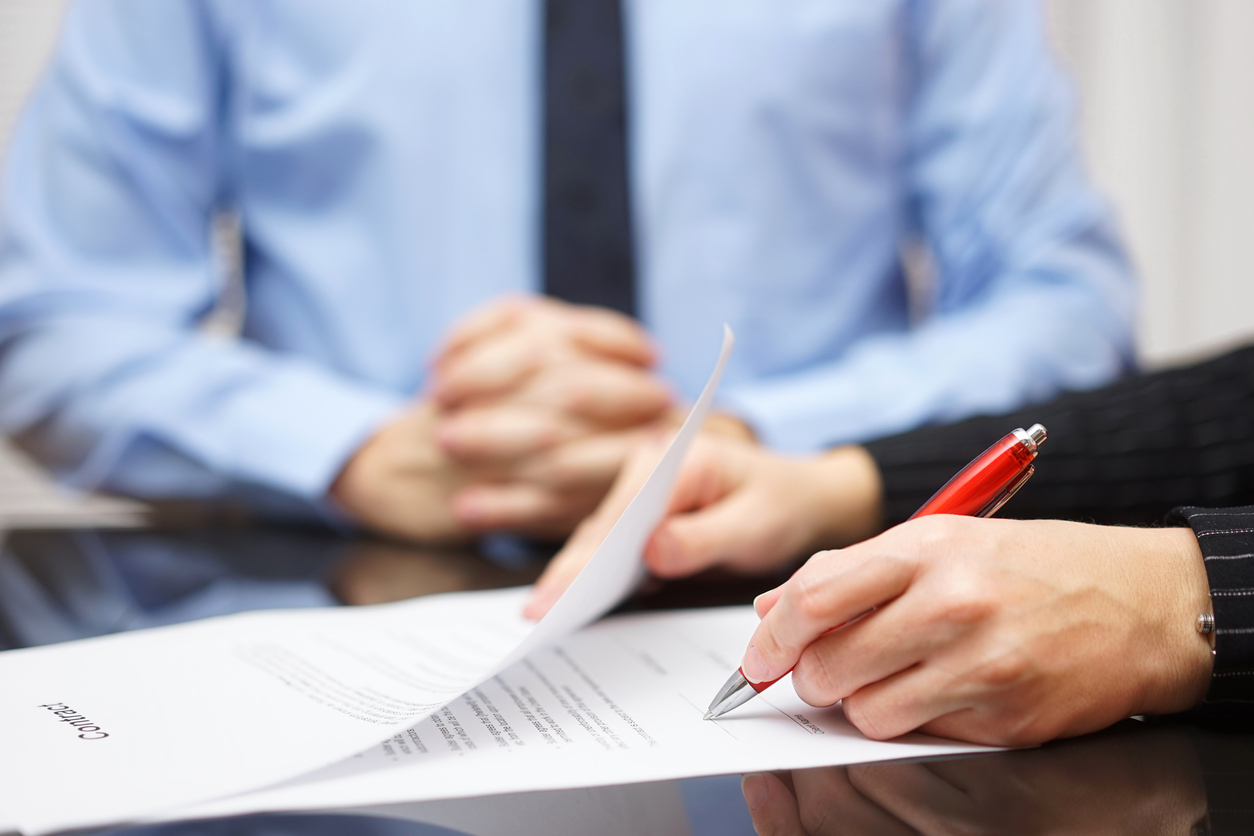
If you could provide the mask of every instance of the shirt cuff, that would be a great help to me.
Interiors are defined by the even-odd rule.
[[[326,374],[319,370],[296,364],[248,391],[237,393],[221,422],[209,422],[211,433],[184,421],[175,428],[158,421],[105,438],[82,465],[68,475],[67,481],[82,487],[113,489],[150,499],[223,495],[251,485],[311,503],[320,513],[338,517],[326,502],[327,492],[347,460],[378,428],[405,407],[402,396]]]

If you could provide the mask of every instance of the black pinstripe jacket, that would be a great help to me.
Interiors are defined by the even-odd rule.
[[[1000,516],[1020,518],[1058,518],[1110,524],[1188,524],[1195,530],[1206,564],[1216,620],[1216,652],[1214,672],[1206,708],[1213,713],[1254,714],[1254,347],[1248,347],[1198,365],[1129,377],[1102,389],[1065,395],[1049,403],[1001,416],[980,417],[949,426],[926,428],[866,444],[883,474],[887,523],[902,522],[954,473],[1010,429],[1040,421],[1051,436],[1038,457],[1037,474],[1003,510]]]

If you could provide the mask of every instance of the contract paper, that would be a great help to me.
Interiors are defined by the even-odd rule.
[[[989,751],[985,748],[915,734],[882,743],[865,738],[844,717],[839,707],[816,709],[800,701],[787,678],[753,701],[715,722],[702,719],[709,700],[735,666],[758,620],[750,606],[621,616],[607,619],[530,656],[458,698],[431,717],[352,758],[287,785],[178,812],[177,818],[212,817],[265,811],[335,809],[505,793],[601,786],[728,773],[788,769]]]
[[[170,627],[0,654],[0,821],[14,822],[27,836],[139,819],[170,808],[248,792],[335,762],[412,726],[540,648],[600,617],[631,592],[643,573],[641,554],[645,540],[661,518],[682,458],[706,416],[733,343],[728,328],[715,369],[680,431],[638,493],[574,583],[537,626],[521,618],[525,590],[443,595],[375,607],[250,613]]]

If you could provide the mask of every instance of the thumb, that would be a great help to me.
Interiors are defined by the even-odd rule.
[[[544,617],[575,579],[595,553],[618,518],[619,513],[603,513],[604,505],[581,523],[580,523],[562,548],[551,560],[535,584],[530,598],[524,609],[524,617],[537,621]]]
[[[651,572],[660,577],[679,577],[692,574],[719,564],[740,564],[756,559],[762,532],[756,529],[760,523],[741,494],[732,494],[696,511],[675,515],[661,525],[646,544],[645,561]]]
[[[779,778],[769,773],[746,774],[742,779],[742,790],[756,833],[762,836],[793,836],[807,832],[801,820],[798,801]]]
[[[782,593],[782,586],[780,586],[758,595],[754,600],[753,604],[756,615],[761,619],[775,607]]]

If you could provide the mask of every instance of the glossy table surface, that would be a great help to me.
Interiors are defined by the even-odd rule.
[[[316,528],[219,527],[215,529],[8,531],[0,558],[0,650],[156,626],[251,609],[369,604],[447,591],[508,586],[531,582],[545,557],[500,542],[483,553],[426,550],[388,542],[348,538]],[[1144,723],[1129,721],[1104,733],[1024,751],[931,761],[806,770],[779,776],[792,792],[792,802],[755,811],[762,832],[783,834],[1116,833],[1254,833],[1254,733],[1238,728],[1205,727],[1185,721]],[[279,814],[108,831],[132,834],[448,834],[628,834],[650,836],[754,833],[754,819],[741,792],[740,775],[618,787],[516,795],[314,815]],[[627,604],[628,609],[742,603],[773,582],[707,579],[648,590]]]

